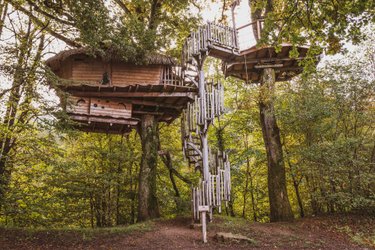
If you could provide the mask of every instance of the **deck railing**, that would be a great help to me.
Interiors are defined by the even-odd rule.
[[[257,45],[257,42],[261,39],[261,35],[264,25],[264,19],[259,19],[257,20],[249,23],[239,27],[236,29],[238,33],[239,40],[238,41],[238,45],[241,51]]]
[[[234,51],[238,51],[238,40],[237,31],[230,27],[222,25],[212,23],[208,23],[200,27],[196,32],[192,32],[190,36],[186,40],[183,46],[182,61],[182,66],[190,62],[193,56],[196,56],[208,50],[212,46],[216,46],[228,49]]]

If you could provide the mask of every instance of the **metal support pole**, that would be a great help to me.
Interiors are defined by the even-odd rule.
[[[208,142],[207,137],[208,123],[206,117],[206,102],[205,97],[206,99],[205,78],[203,68],[203,64],[204,58],[200,58],[201,60],[199,64],[199,96],[202,100],[201,105],[201,112],[203,119],[204,124],[200,126],[200,133],[202,149],[202,160],[203,184],[206,185],[210,185],[209,170]],[[203,242],[207,244],[207,228],[206,211],[202,211],[201,214],[202,233],[203,237]],[[204,205],[209,206],[208,195],[204,197],[208,200],[206,200]],[[208,186],[204,187],[201,188],[206,191]]]
[[[208,126],[207,121],[208,120],[204,119],[204,125],[202,125],[200,130],[200,134],[202,145],[202,154],[203,180],[208,182],[209,184],[209,166],[208,145],[207,134]],[[205,104],[206,93],[205,86],[205,81],[204,72],[200,67],[199,74],[199,95],[201,99],[203,104]],[[205,105],[203,105],[201,112],[202,112],[202,116],[205,118],[206,117],[206,113],[207,111]]]
[[[203,242],[206,243],[207,243],[207,235],[206,220],[206,211],[203,211],[201,214],[201,222],[202,226]]]

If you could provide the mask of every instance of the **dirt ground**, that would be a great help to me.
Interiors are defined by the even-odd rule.
[[[307,218],[285,223],[254,223],[240,219],[235,219],[224,217],[215,217],[213,222],[209,224],[208,238],[209,242],[204,245],[201,240],[201,232],[199,227],[191,229],[191,220],[187,218],[179,218],[168,220],[157,220],[150,223],[150,227],[145,230],[131,230],[127,232],[121,231],[109,233],[96,232],[89,236],[81,231],[75,232],[53,230],[29,231],[21,229],[0,229],[0,249],[341,249],[375,249],[375,218],[367,216],[338,216]],[[219,242],[214,237],[217,232],[227,232],[238,233],[253,239],[254,243],[236,242]]]

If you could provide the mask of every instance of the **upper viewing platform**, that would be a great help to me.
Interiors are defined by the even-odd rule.
[[[192,63],[193,59],[198,60],[203,56],[211,56],[219,59],[223,61],[223,69],[225,76],[231,76],[254,83],[259,82],[262,69],[267,68],[275,68],[275,73],[276,81],[283,81],[288,80],[302,72],[303,68],[300,63],[307,55],[310,46],[301,45],[297,46],[290,43],[283,43],[278,45],[278,50],[275,45],[258,44],[262,37],[265,19],[260,18],[250,22],[250,8],[246,9],[247,13],[247,19],[240,15],[239,21],[242,25],[237,28],[236,19],[237,14],[235,11],[236,7],[241,7],[240,10],[245,9],[247,2],[243,1],[235,1],[232,5],[232,27],[211,23],[202,26],[196,31],[191,33],[184,43],[182,55],[182,66],[183,68]],[[290,52],[295,49],[299,52],[297,57],[291,57]]]

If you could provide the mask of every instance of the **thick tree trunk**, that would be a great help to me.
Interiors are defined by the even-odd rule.
[[[156,193],[156,173],[157,167],[158,145],[158,136],[157,123],[154,118],[154,116],[148,115],[143,115],[141,121],[141,127],[140,132],[142,147],[142,157],[139,174],[138,201],[138,221],[144,221],[152,218],[156,218],[160,216],[159,211],[157,198]]]
[[[286,186],[285,166],[283,161],[282,146],[280,138],[280,133],[274,112],[273,101],[275,78],[275,74],[274,69],[267,68],[262,71],[262,78],[260,90],[259,106],[260,110],[260,119],[267,156],[268,166],[268,187],[270,206],[270,222],[279,221],[284,221],[293,219],[293,215],[289,201]]]

